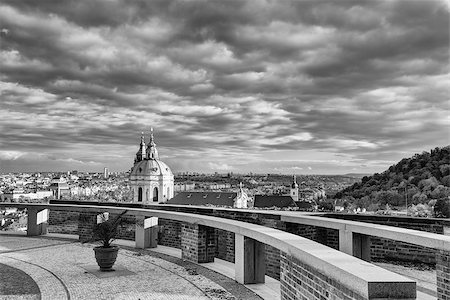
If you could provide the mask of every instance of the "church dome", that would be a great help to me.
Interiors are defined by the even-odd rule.
[[[159,160],[155,159],[146,159],[141,161],[140,161],[135,164],[131,172],[131,176],[173,176],[173,174],[169,167],[163,162]]]

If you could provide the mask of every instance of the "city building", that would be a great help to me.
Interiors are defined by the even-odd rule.
[[[254,204],[254,208],[270,208],[274,207],[279,208],[287,208],[291,207],[294,208],[298,207],[296,203],[298,200],[298,185],[296,181],[296,175],[293,176],[293,181],[290,187],[290,195],[255,195]]]
[[[167,204],[188,205],[195,205],[199,206],[204,205],[209,205],[220,206],[233,207],[237,196],[237,192],[180,192],[173,198],[167,202]]]
[[[147,147],[145,141],[144,136],[142,136],[138,152],[137,152],[130,175],[130,185],[132,192],[132,196],[133,202],[140,203],[163,203],[174,197],[174,177],[172,172],[168,166],[159,159],[159,155],[154,141],[153,130],[151,130],[150,140]]]
[[[70,195],[70,188],[65,178],[63,177],[57,177],[53,178],[49,187],[49,188],[52,192],[54,198],[59,200],[60,199],[64,196],[66,195]]]

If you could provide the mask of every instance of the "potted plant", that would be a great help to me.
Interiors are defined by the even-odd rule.
[[[110,245],[115,239],[118,232],[119,228],[123,221],[122,217],[128,211],[125,211],[113,219],[106,219],[106,215],[102,215],[102,222],[95,224],[93,230],[92,235],[92,239],[85,242],[99,242],[102,244],[100,246],[94,247],[95,256],[97,263],[100,267],[100,271],[114,271],[112,268],[116,260],[119,248],[118,246]]]

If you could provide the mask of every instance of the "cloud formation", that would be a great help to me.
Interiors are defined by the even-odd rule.
[[[138,145],[140,133],[154,127],[161,155],[174,170],[305,173],[334,173],[382,171],[401,158],[439,146],[450,144],[449,120],[449,6],[445,0],[375,1],[348,0],[338,1],[263,1],[175,0],[129,1],[102,0],[84,1],[24,1],[4,0],[0,6],[0,171],[66,170],[71,169],[100,171],[104,165],[113,170],[130,169]]]

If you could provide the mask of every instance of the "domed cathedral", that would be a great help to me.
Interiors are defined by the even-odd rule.
[[[132,191],[132,196],[133,202],[146,204],[153,203],[158,203],[165,202],[174,197],[174,176],[169,167],[164,162],[160,161],[153,135],[153,128],[151,131],[150,140],[147,147],[145,141],[144,136],[141,136],[141,140],[139,150],[136,154],[133,167],[130,174],[130,184]]]

